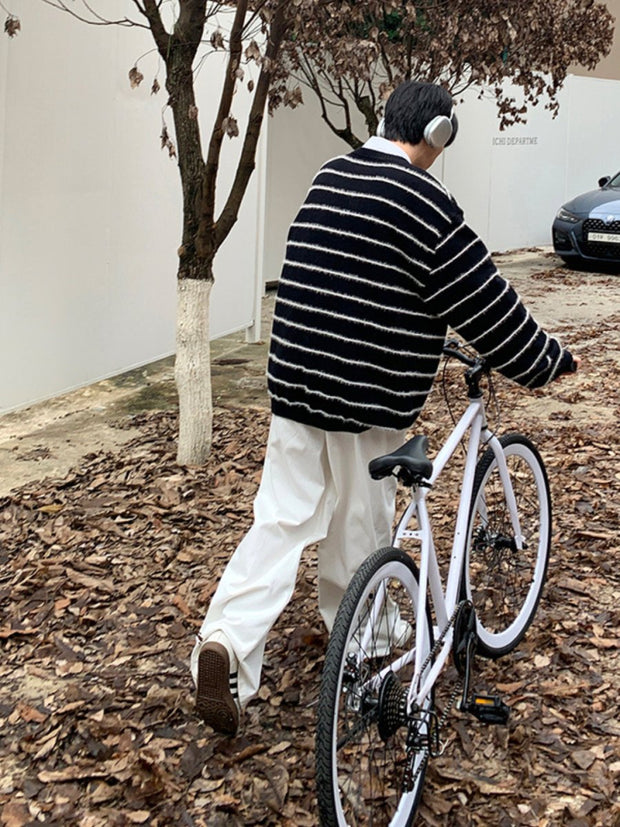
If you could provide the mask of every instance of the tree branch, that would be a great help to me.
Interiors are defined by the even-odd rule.
[[[306,80],[299,79],[306,85],[313,90],[319,102],[322,119],[325,123],[336,136],[343,140],[353,148],[359,147],[362,143],[352,131],[348,109],[345,101],[339,96],[330,75],[323,71],[324,79],[338,100],[332,101],[328,100],[317,76],[308,60],[301,53],[299,66],[302,73],[306,76]],[[329,115],[328,104],[343,110],[346,126],[342,128],[338,127]]]
[[[150,29],[158,50],[165,63],[169,55],[170,43],[170,35],[166,29],[162,21],[158,3],[154,0],[144,0],[143,14],[148,21],[148,25]],[[139,6],[137,0],[133,1]]]
[[[256,148],[260,134],[270,84],[273,65],[277,57],[286,28],[285,23],[288,0],[283,0],[274,12],[270,25],[270,32],[268,44],[255,90],[244,141],[236,173],[229,195],[215,226],[215,243],[218,248],[228,235],[237,219],[239,209],[255,165]]]
[[[82,22],[92,25],[104,26],[115,25],[130,27],[148,28],[148,26],[126,17],[115,20],[110,20],[103,17],[90,7],[89,3],[84,0],[82,2],[87,11],[93,18],[86,17],[76,11],[68,7],[63,0],[42,0],[40,1],[52,7],[65,12]]]
[[[230,34],[229,47],[229,56],[218,110],[215,120],[209,144],[203,178],[203,192],[201,210],[201,233],[203,237],[209,232],[214,220],[215,206],[216,181],[222,143],[224,135],[223,122],[229,115],[237,78],[235,73],[240,64],[242,51],[242,35],[247,7],[247,0],[238,1],[233,23]]]

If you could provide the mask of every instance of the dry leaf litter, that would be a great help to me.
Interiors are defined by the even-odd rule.
[[[251,520],[251,505],[260,477],[268,418],[263,407],[217,409],[212,457],[205,469],[180,469],[175,463],[176,416],[171,412],[143,414],[129,420],[142,434],[117,453],[91,454],[65,478],[29,484],[0,500],[0,824],[10,827],[38,824],[75,825],[278,825],[302,827],[318,824],[313,778],[315,706],[326,641],[317,610],[315,564],[312,549],[304,556],[294,599],[269,635],[261,694],[247,709],[241,733],[234,740],[214,734],[195,716],[188,661],[193,639],[225,563]],[[620,825],[620,576],[618,567],[620,491],[617,420],[620,413],[618,347],[620,319],[616,314],[593,326],[565,326],[562,339],[587,358],[583,374],[529,395],[498,379],[502,430],[522,430],[541,447],[551,480],[555,520],[549,578],[535,624],[514,654],[495,663],[476,661],[476,689],[498,691],[513,710],[507,728],[488,727],[452,711],[445,733],[446,753],[431,763],[418,823],[440,827],[449,825],[590,827]],[[437,450],[451,423],[438,385],[418,426]],[[449,544],[449,516],[457,499],[456,478],[447,489],[433,493],[442,548]],[[449,371],[447,381],[452,399],[462,399],[460,372]],[[539,274],[539,290],[551,289],[565,270]]]

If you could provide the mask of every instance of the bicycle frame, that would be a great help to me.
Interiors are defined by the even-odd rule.
[[[523,540],[521,533],[515,498],[503,450],[498,438],[488,429],[483,397],[471,398],[468,406],[433,462],[433,473],[427,485],[412,488],[412,499],[397,525],[392,544],[399,548],[403,539],[413,539],[420,542],[419,585],[415,649],[415,669],[408,696],[408,712],[415,707],[421,709],[451,652],[453,636],[452,616],[457,605],[468,538],[468,531],[475,472],[480,444],[488,445],[494,452],[505,493],[518,550],[522,548]],[[436,482],[469,429],[469,434],[459,504],[445,592],[434,546],[431,523],[426,501],[429,490]],[[424,643],[428,592],[434,609],[436,638],[446,635],[429,671],[423,661]],[[388,669],[398,667],[411,660],[411,653],[407,653]],[[406,528],[415,517],[419,528],[413,530]]]
[[[390,547],[380,547],[362,564],[347,589],[328,644],[317,714],[317,786],[322,822],[342,825],[371,820],[376,807],[379,821],[401,826],[410,823],[418,807],[428,761],[444,751],[448,715],[453,705],[485,724],[506,724],[510,709],[498,696],[475,692],[475,654],[497,659],[517,647],[534,618],[544,584],[550,550],[551,510],[549,483],[541,455],[531,440],[517,431],[498,436],[487,422],[481,379],[489,399],[497,399],[488,361],[463,351],[459,342],[452,339],[442,347],[445,356],[463,363],[467,391],[460,417],[431,463],[426,455],[427,441],[419,435],[368,464],[372,479],[398,478],[411,492],[398,516]],[[429,497],[429,490],[451,494],[449,512],[436,520],[438,495]],[[444,373],[444,396],[451,386]]]

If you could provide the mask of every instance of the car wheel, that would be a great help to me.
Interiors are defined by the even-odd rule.
[[[586,263],[578,256],[571,257],[565,258],[567,257],[560,256],[565,266],[570,269],[578,270],[586,268]]]

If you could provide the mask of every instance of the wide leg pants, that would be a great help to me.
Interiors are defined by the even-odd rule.
[[[318,561],[319,610],[330,631],[341,599],[351,578],[365,558],[377,548],[390,544],[394,514],[395,480],[372,481],[368,473],[368,463],[372,458],[390,452],[403,443],[405,432],[372,429],[359,434],[325,431],[274,416],[271,423],[262,480],[254,503],[254,523],[230,559],[211,602],[200,631],[199,640],[208,640],[216,631],[224,634],[238,661],[239,700],[242,707],[258,692],[265,644],[268,632],[292,596],[302,551],[309,545],[319,541]],[[200,641],[192,652],[192,671],[195,681]]]

